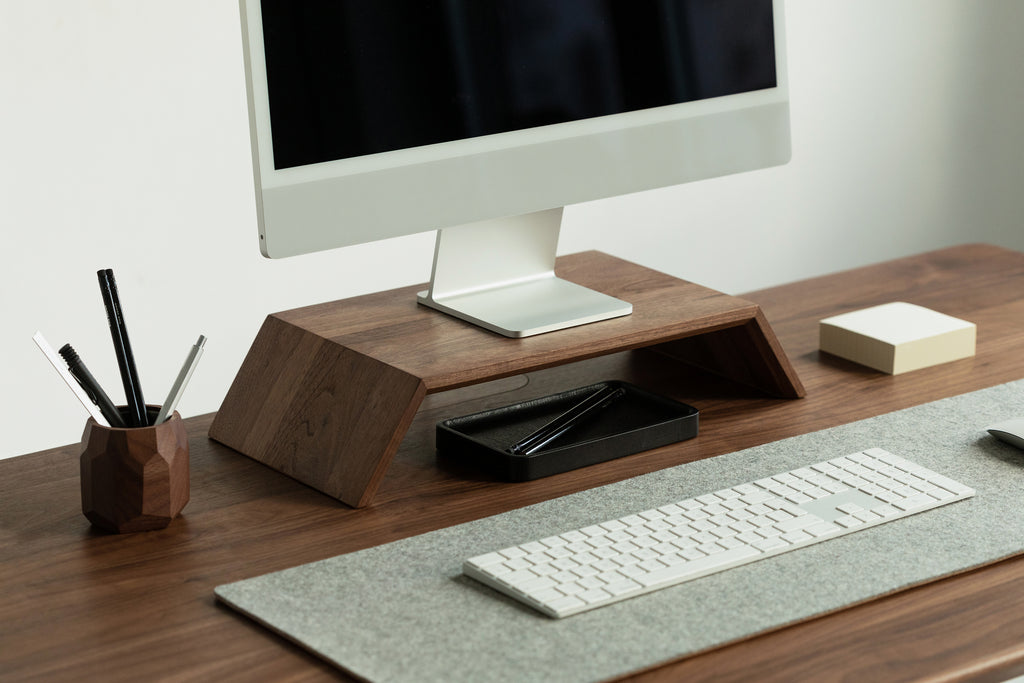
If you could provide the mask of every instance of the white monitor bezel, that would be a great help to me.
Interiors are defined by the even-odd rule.
[[[770,89],[385,153],[278,170],[274,166],[260,0],[240,0],[246,81],[261,253],[270,258],[287,257],[497,218],[522,214],[787,163],[790,156],[788,89],[782,0],[773,1],[777,84]]]

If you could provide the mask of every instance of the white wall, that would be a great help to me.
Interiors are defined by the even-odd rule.
[[[423,235],[283,261],[263,261],[257,248],[237,10],[234,0],[0,0],[0,230],[2,235],[0,368],[0,458],[77,441],[86,416],[30,340],[39,329],[55,347],[70,341],[112,394],[120,396],[118,375],[94,274],[100,267],[115,269],[146,397],[160,403],[188,349],[201,332],[209,337],[206,353],[179,408],[185,416],[215,411],[266,313],[427,280],[433,236]],[[1024,250],[1024,130],[1024,39],[1024,3],[1008,0],[789,0],[787,18],[794,160],[785,167],[569,208],[560,248],[564,253],[595,248],[732,293],[967,241],[986,241]]]

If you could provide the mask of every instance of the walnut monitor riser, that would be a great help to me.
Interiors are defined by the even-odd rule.
[[[558,276],[633,303],[634,312],[628,316],[522,339],[508,339],[416,304],[417,287],[404,288],[271,314],[264,322],[211,426],[209,437],[354,507],[369,505],[425,395],[630,349],[654,348],[678,359],[690,362],[787,399],[804,396],[803,387],[758,305],[597,252],[585,252],[558,259]]]

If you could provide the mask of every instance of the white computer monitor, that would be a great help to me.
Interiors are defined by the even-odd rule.
[[[563,206],[782,164],[790,157],[789,115],[781,0],[240,0],[261,253],[273,259],[438,229],[432,281],[420,302],[508,336],[520,337],[628,314],[631,304],[556,278],[553,270]]]

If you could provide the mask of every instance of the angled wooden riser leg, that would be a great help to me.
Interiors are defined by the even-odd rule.
[[[668,356],[731,379],[741,384],[756,388],[770,395],[785,398],[802,398],[805,394],[804,388],[759,308],[756,315],[742,324],[656,345],[651,348]]]
[[[211,427],[210,437],[357,508],[369,503],[426,393],[422,380],[271,316],[266,320]]]

